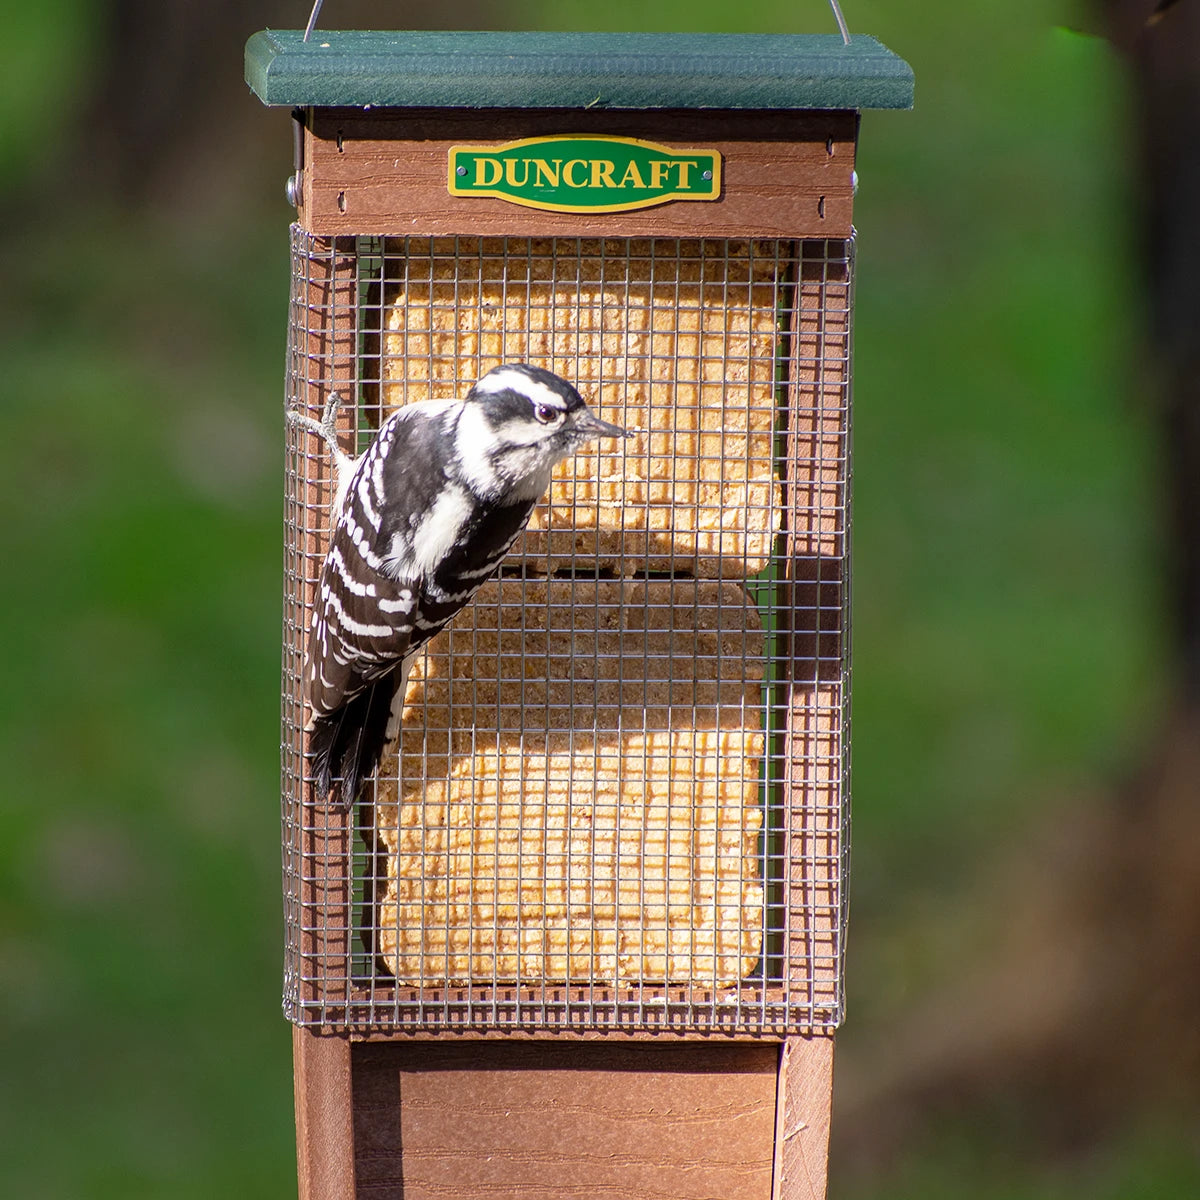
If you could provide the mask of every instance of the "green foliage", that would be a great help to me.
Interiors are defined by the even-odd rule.
[[[46,148],[77,115],[79,106],[85,98],[89,73],[95,56],[99,22],[97,6],[87,0],[43,0],[35,5],[10,5],[4,21],[5,43],[4,68],[0,73],[0,187],[34,168],[46,153]]]
[[[941,1128],[933,1138],[906,1154],[885,1189],[875,1187],[847,1192],[831,1186],[831,1196],[854,1200],[1026,1200],[1183,1200],[1200,1194],[1200,1150],[1193,1131],[1171,1120],[1151,1121],[1141,1127],[1124,1131],[1105,1149],[1084,1159],[1046,1160],[1031,1143],[1023,1115],[997,1112],[981,1118],[977,1113]]]
[[[856,334],[856,787],[862,896],[870,898],[876,854],[937,886],[954,867],[929,862],[928,847],[954,844],[958,869],[970,871],[996,834],[1016,829],[1061,791],[1120,768],[1135,754],[1157,711],[1162,645],[1151,436],[1135,366],[1142,317],[1130,255],[1119,70],[1104,42],[1048,28],[1014,40],[996,29],[997,42],[981,37],[970,75],[952,85],[947,62],[924,89],[918,63],[918,110],[865,120],[858,220],[862,232]]]
[[[282,235],[232,231],[221,247],[192,245],[119,219],[60,232],[36,256],[7,254],[5,425],[11,449],[2,479],[5,620],[7,683],[0,697],[0,757],[4,761],[6,836],[0,849],[1,958],[7,1009],[0,1119],[6,1132],[5,1194],[52,1198],[268,1194],[284,1190],[292,1162],[289,1039],[278,1010],[281,910],[278,882],[279,403],[286,274]]]

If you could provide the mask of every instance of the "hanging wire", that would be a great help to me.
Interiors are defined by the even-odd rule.
[[[851,40],[847,25],[839,4],[837,0],[829,0],[830,5],[845,45],[849,45]],[[305,30],[303,41],[307,42],[314,28],[324,0],[314,0],[308,23]],[[1167,3],[1159,6],[1165,8]],[[1168,0],[1169,4],[1173,0]]]
[[[839,5],[838,0],[829,0],[830,5],[836,20],[840,32],[845,45],[849,45],[851,40],[847,25]],[[317,6],[318,8],[321,0],[318,0]]]
[[[309,20],[304,33],[303,41],[307,42],[314,28],[324,0],[314,0]]]
[[[850,45],[850,36],[846,22],[841,10],[838,0],[829,0],[830,5],[845,45]],[[307,42],[316,24],[324,0],[314,0],[308,23],[305,30],[303,41]],[[1160,8],[1166,8],[1173,0],[1167,0],[1166,4],[1161,4]]]

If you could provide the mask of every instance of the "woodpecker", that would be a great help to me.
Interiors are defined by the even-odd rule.
[[[495,571],[547,488],[555,465],[594,439],[629,437],[623,429],[594,415],[573,385],[547,370],[526,364],[505,364],[485,374],[462,400],[428,400],[405,405],[385,420],[370,448],[356,460],[339,450],[335,427],[339,400],[334,394],[321,421],[290,411],[288,420],[323,437],[334,456],[338,481],[328,550],[320,573],[303,671],[314,794],[330,803],[352,804],[377,768],[385,745],[397,735],[408,673],[414,656],[469,600]]]

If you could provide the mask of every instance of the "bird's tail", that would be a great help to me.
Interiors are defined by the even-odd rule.
[[[336,712],[314,720],[310,735],[308,752],[312,760],[314,794],[344,808],[356,801],[363,786],[378,766],[387,738],[387,730],[392,700],[397,684],[396,673],[392,672],[372,684],[352,698]]]

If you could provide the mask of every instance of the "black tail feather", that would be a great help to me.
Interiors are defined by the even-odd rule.
[[[313,786],[315,795],[345,808],[357,800],[364,785],[377,768],[386,742],[386,733],[396,682],[392,672],[352,698],[335,713],[315,720],[310,735],[308,752],[313,761]]]

